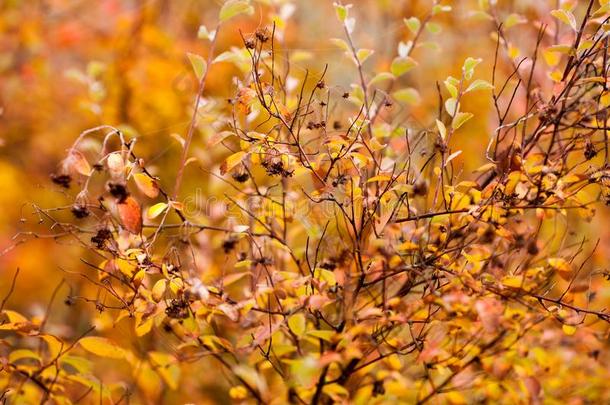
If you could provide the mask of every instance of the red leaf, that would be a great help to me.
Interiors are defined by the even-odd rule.
[[[119,217],[124,228],[130,232],[136,234],[140,233],[142,226],[142,221],[141,208],[139,204],[133,197],[129,196],[125,200],[124,202],[118,204]]]

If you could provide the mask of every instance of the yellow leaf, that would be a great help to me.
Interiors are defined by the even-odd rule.
[[[161,214],[168,208],[168,204],[166,203],[161,202],[154,205],[150,207],[147,211],[147,216],[149,219],[153,219],[160,215]]]
[[[159,302],[163,297],[165,293],[167,285],[167,280],[165,279],[159,279],[154,285],[151,291],[152,293],[152,297],[155,302]]]
[[[291,316],[288,320],[288,325],[291,331],[297,336],[301,336],[305,333],[306,329],[306,319],[303,313],[298,313]]]
[[[119,359],[125,358],[127,353],[124,349],[117,345],[113,342],[106,338],[100,337],[84,337],[77,342],[86,350],[96,355],[103,357]]]
[[[562,327],[563,332],[567,335],[570,336],[574,335],[576,333],[577,329],[575,326],[571,325],[563,324]]]
[[[239,151],[229,156],[223,163],[220,168],[220,173],[224,175],[226,173],[236,166],[236,165],[240,163],[246,155],[246,151]]]
[[[565,259],[561,258],[550,258],[547,260],[551,268],[553,268],[561,277],[565,279],[569,279],[572,272],[571,266]]]

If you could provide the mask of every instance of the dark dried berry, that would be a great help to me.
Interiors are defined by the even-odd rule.
[[[334,130],[338,130],[341,129],[341,123],[338,121],[334,121],[333,124],[333,128]]]
[[[317,88],[322,89],[325,87],[325,82],[322,80],[320,80],[316,85]]]
[[[80,205],[74,205],[71,209],[72,214],[77,218],[80,219],[84,218],[88,216],[89,216],[89,211],[86,206]]]
[[[248,172],[244,171],[237,171],[232,173],[232,178],[236,181],[240,183],[244,183],[245,182],[249,179],[249,175]]]
[[[597,152],[593,144],[588,140],[585,144],[584,153],[585,158],[588,160],[593,159],[597,154]]]
[[[282,177],[290,177],[293,175],[293,171],[290,171],[285,168],[282,159],[279,157],[275,157],[267,159],[262,162],[263,167],[265,168],[268,175],[272,176],[279,175]]]
[[[342,96],[345,100],[346,99],[349,98],[350,94],[348,92],[344,92]]]
[[[70,188],[71,176],[67,174],[54,174],[54,173],[50,175],[52,182],[59,185],[65,188]]]
[[[228,253],[233,250],[238,242],[237,238],[233,237],[229,237],[223,241],[222,247],[224,252]]]
[[[249,38],[245,40],[245,47],[248,49],[254,49],[256,45],[255,46],[255,42],[253,38]]]
[[[124,185],[120,183],[110,183],[109,181],[108,185],[108,189],[111,195],[115,197],[118,201],[116,202],[120,203],[123,203],[129,195],[129,193]]]
[[[539,250],[536,241],[530,241],[527,246],[527,251],[530,255],[534,255],[538,254]]]
[[[97,231],[96,235],[91,238],[91,242],[95,244],[96,245],[98,249],[103,249],[106,241],[110,239],[112,235],[111,231],[107,229],[101,229]]]
[[[333,270],[337,267],[337,263],[336,262],[333,258],[328,258],[330,259],[323,259],[320,264],[320,267],[323,269],[329,270]]]
[[[183,300],[176,299],[172,299],[169,306],[165,310],[166,315],[171,318],[178,319],[183,319],[188,318],[189,314],[189,308],[187,303]]]
[[[417,180],[413,186],[413,191],[414,195],[419,196],[426,196],[428,192],[428,185],[426,181],[424,180]]]
[[[267,42],[268,41],[270,37],[269,32],[266,27],[264,28],[260,28],[256,30],[255,35],[257,39],[263,43]]]

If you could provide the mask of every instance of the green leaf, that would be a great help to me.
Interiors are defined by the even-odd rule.
[[[436,15],[440,13],[446,12],[450,12],[452,9],[452,7],[448,5],[435,5],[432,9],[432,15]]]
[[[426,24],[426,29],[429,33],[434,34],[439,34],[442,30],[441,26],[439,24],[435,23],[430,23]]]
[[[413,59],[409,57],[396,57],[392,62],[391,67],[391,71],[394,76],[398,77],[406,73],[412,69],[417,66],[417,62]]]
[[[416,17],[409,17],[411,18],[406,18],[403,20],[408,29],[414,34],[418,34],[417,33],[421,27],[421,23],[419,19]]]
[[[473,117],[473,114],[468,112],[461,112],[457,113],[452,122],[452,128],[455,130],[459,129],[461,126]]]
[[[396,91],[391,95],[399,102],[411,105],[416,105],[420,103],[421,99],[419,94],[417,90],[413,88],[407,88]]]
[[[466,90],[465,93],[478,90],[489,90],[494,89],[494,86],[490,83],[484,80],[478,79],[474,81],[473,81]]]
[[[224,3],[220,11],[219,15],[219,19],[221,23],[226,21],[238,15],[242,14],[251,15],[254,13],[254,9],[248,0],[229,0]]]
[[[337,17],[340,22],[344,22],[347,19],[348,15],[349,9],[352,5],[342,5],[337,3],[333,3]]]
[[[459,85],[459,80],[450,76],[444,81],[444,84],[446,88],[449,92],[453,98],[457,98],[458,92],[457,86]]]
[[[462,68],[463,73],[464,77],[466,80],[470,80],[474,74],[474,70],[477,65],[481,63],[482,59],[478,58],[467,57],[465,61]]]
[[[206,60],[205,62],[204,58],[199,55],[191,53],[187,53],[187,55],[190,61],[195,73],[198,80],[202,80],[203,77],[206,71],[207,67]]]
[[[358,60],[361,64],[365,62],[374,52],[373,50],[369,49],[359,49],[356,53],[356,55]]]
[[[384,81],[394,79],[394,75],[388,72],[382,72],[378,74],[375,77],[369,81],[369,86],[372,86]]]

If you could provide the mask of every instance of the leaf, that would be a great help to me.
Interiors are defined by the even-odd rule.
[[[388,72],[382,72],[378,74],[375,77],[369,81],[369,86],[372,86],[384,81],[394,79],[394,75]]]
[[[254,13],[254,9],[250,2],[246,0],[229,0],[224,3],[220,11],[219,15],[219,19],[221,23],[226,21],[238,15],[242,14],[251,15]]]
[[[306,329],[306,320],[305,315],[301,313],[298,313],[291,316],[288,320],[288,325],[291,331],[297,336],[301,336],[305,333]]]
[[[441,26],[439,24],[430,22],[425,25],[426,30],[430,33],[435,35],[440,33],[442,30]]]
[[[190,61],[194,71],[198,80],[201,81],[207,69],[207,64],[203,57],[199,55],[191,53],[186,53]]]
[[[408,29],[414,34],[417,34],[421,27],[421,23],[419,19],[416,17],[409,17],[411,18],[406,18],[403,20]]]
[[[478,90],[489,90],[494,89],[494,86],[490,83],[484,80],[478,79],[472,82],[466,90],[465,93]]]
[[[416,105],[420,103],[421,99],[419,94],[417,90],[413,88],[407,88],[396,91],[391,95],[399,102],[411,105]]]
[[[562,327],[563,332],[567,335],[570,336],[574,335],[576,333],[577,329],[575,326],[571,325],[563,324]]]
[[[378,182],[386,182],[391,180],[392,179],[391,176],[382,174],[368,178],[367,183]]]
[[[462,152],[463,151],[459,150],[453,153],[449,156],[448,157],[445,162],[445,166],[446,166],[454,159],[462,153]]]
[[[352,5],[342,5],[337,3],[333,3],[337,17],[340,22],[344,22],[347,19],[348,15],[349,9]]]
[[[436,122],[439,133],[439,134],[443,140],[446,140],[447,131],[445,126],[444,123],[437,119]]]
[[[398,77],[406,73],[412,69],[417,66],[417,62],[413,59],[409,57],[397,57],[392,61],[391,68],[391,72],[394,76]]]
[[[444,5],[436,4],[438,5],[434,5],[432,9],[432,15],[436,15],[440,13],[446,13],[451,11],[452,9],[452,7],[448,5]]]
[[[550,14],[557,19],[562,22],[568,25],[575,31],[577,31],[577,25],[576,20],[574,16],[570,11],[563,9],[555,9],[557,10],[552,10]]]
[[[91,167],[85,157],[80,151],[76,150],[72,150],[66,160],[66,163],[70,169],[85,176],[89,176],[91,172]]]
[[[146,319],[135,325],[135,330],[136,336],[140,337],[145,335],[149,333],[151,331],[153,324],[153,319],[154,318],[150,317]]]
[[[89,352],[90,352],[101,357],[121,359],[125,358],[127,352],[122,348],[110,340],[106,338],[100,337],[84,337],[78,341],[79,345]]]
[[[148,208],[147,212],[147,216],[149,219],[153,219],[160,215],[161,214],[168,208],[168,204],[163,202],[160,202]]]
[[[113,178],[117,178],[122,177],[125,171],[125,166],[123,158],[120,152],[112,152],[107,157],[106,163],[110,174]]]
[[[523,282],[523,276],[505,276],[502,280],[502,284],[507,287],[518,289],[522,288]]]
[[[204,39],[212,41],[215,38],[216,32],[215,30],[211,31],[208,31],[207,27],[203,25],[201,25],[198,30],[198,34],[197,35],[199,39]]]
[[[312,330],[307,332],[307,335],[320,339],[330,342],[332,341],[332,338],[335,334],[335,332],[331,330]]]
[[[373,50],[369,49],[360,49],[356,52],[356,56],[358,60],[361,64],[365,62],[374,52]]]
[[[157,181],[144,173],[137,173],[133,175],[137,188],[143,193],[150,198],[156,198],[159,193],[159,187]]]
[[[467,81],[471,79],[473,74],[474,74],[474,70],[478,64],[482,62],[482,58],[476,58],[468,57],[465,61],[462,68],[463,73],[464,77]]]
[[[513,13],[512,13],[505,19],[504,23],[504,27],[507,29],[519,24],[527,23],[527,19],[523,16],[519,14]]]
[[[444,105],[447,112],[450,116],[454,116],[458,110],[459,109],[456,98],[450,98],[445,101]]]
[[[244,151],[240,151],[231,155],[224,161],[220,167],[220,172],[223,176],[225,174],[233,168],[243,160],[247,153]]]
[[[141,209],[139,203],[132,197],[128,196],[124,202],[117,204],[120,219],[121,223],[125,229],[134,234],[139,234],[142,228],[142,222]]]
[[[566,259],[560,258],[550,258],[546,261],[548,261],[549,266],[555,270],[563,279],[569,280],[572,273],[572,269],[570,263],[565,260]]]
[[[160,302],[163,297],[165,293],[167,285],[167,280],[165,279],[159,279],[154,285],[151,291],[152,297],[155,302]]]
[[[452,128],[455,130],[459,129],[460,127],[474,116],[472,113],[466,112],[461,112],[457,113],[452,122]]]

